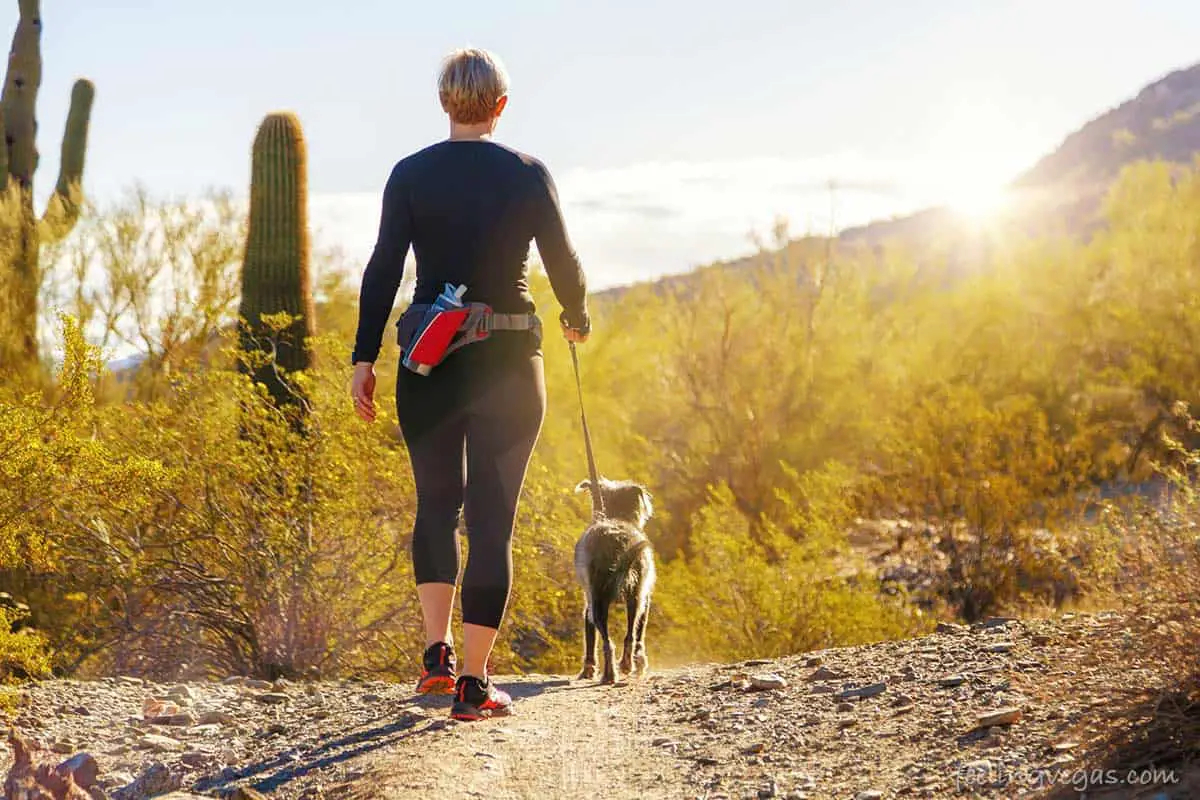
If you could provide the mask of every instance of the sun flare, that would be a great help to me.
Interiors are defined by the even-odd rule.
[[[946,205],[954,212],[972,222],[986,222],[1002,216],[1009,206],[1010,198],[1008,191],[1002,186],[982,185],[956,188],[947,193]]]

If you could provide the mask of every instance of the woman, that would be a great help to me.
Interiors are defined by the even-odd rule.
[[[445,61],[439,79],[440,102],[450,121],[450,137],[404,158],[394,168],[384,190],[379,236],[362,280],[352,391],[357,413],[368,423],[376,418],[374,365],[401,280],[409,245],[417,258],[414,302],[398,321],[400,346],[406,346],[446,283],[468,287],[462,301],[488,304],[497,313],[530,320],[526,330],[498,330],[485,340],[454,350],[426,376],[401,367],[395,391],[399,424],[411,458],[418,501],[412,548],[414,571],[424,619],[427,646],[418,692],[455,693],[452,716],[467,721],[510,712],[511,698],[489,681],[487,663],[508,603],[512,580],[511,540],[520,491],[546,410],[540,327],[527,283],[529,243],[534,240],[562,310],[559,320],[568,342],[584,342],[589,332],[585,276],[565,230],[553,180],[541,161],[492,141],[492,135],[507,103],[508,78],[498,59],[484,50],[466,49],[453,52]],[[456,531],[460,509],[464,517],[469,552],[462,583],[463,659],[459,675],[449,628],[460,561]]]

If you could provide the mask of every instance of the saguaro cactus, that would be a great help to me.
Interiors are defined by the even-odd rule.
[[[63,140],[59,178],[44,215],[39,219],[34,212],[33,177],[38,165],[36,103],[42,77],[40,0],[19,0],[20,17],[13,39],[6,78],[0,100],[0,126],[4,129],[6,146],[0,148],[0,265],[1,309],[10,328],[0,335],[0,366],[35,363],[38,354],[37,337],[38,297],[41,281],[39,245],[62,239],[72,230],[79,216],[83,200],[81,186],[94,89],[88,80],[78,80],[74,87]]]
[[[252,368],[254,379],[265,384],[278,405],[294,405],[301,399],[294,385],[281,379],[281,373],[307,369],[313,360],[306,338],[314,335],[314,309],[310,283],[310,250],[307,211],[307,167],[306,146],[300,122],[292,113],[272,113],[262,121],[253,145],[249,225],[243,268],[240,315],[244,321],[243,349],[264,351],[270,356],[268,363]],[[290,326],[278,331],[263,321],[263,316],[285,312],[296,318]]]

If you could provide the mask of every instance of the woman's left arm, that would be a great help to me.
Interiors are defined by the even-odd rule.
[[[359,300],[359,317],[352,363],[374,363],[381,348],[383,333],[394,306],[396,296],[403,278],[405,262],[411,241],[411,215],[401,162],[394,168],[384,189],[380,226],[376,244],[363,274]]]

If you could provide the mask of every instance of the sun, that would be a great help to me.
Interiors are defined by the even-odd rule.
[[[1002,185],[982,183],[975,185],[948,188],[944,202],[951,211],[969,221],[975,223],[981,223],[997,219],[1009,209],[1011,198],[1007,189]]]

